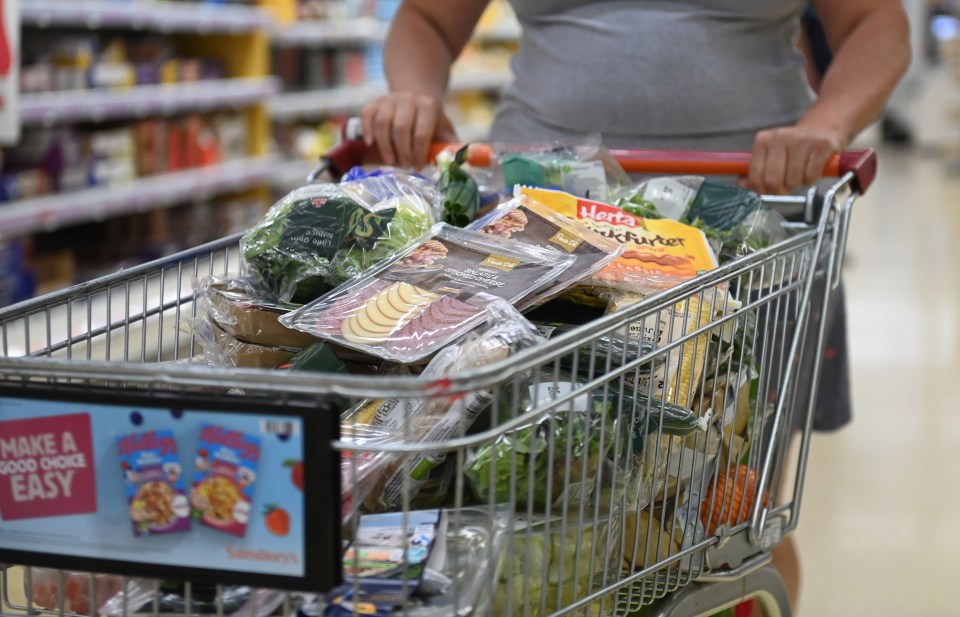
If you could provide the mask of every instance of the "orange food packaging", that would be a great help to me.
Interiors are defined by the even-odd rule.
[[[755,503],[757,487],[755,470],[741,464],[727,473],[719,475],[715,486],[705,494],[701,507],[701,521],[704,525],[708,535],[713,535],[720,526],[728,524],[734,526],[747,521],[750,517]],[[762,499],[764,503],[769,503],[769,494],[765,491]]]
[[[586,226],[600,235],[617,241],[624,246],[624,252],[583,283],[636,293],[648,294],[668,288],[695,277],[700,273],[718,268],[717,258],[705,235],[700,229],[668,219],[643,219],[613,205],[581,198],[561,191],[527,187],[518,187],[517,192],[533,199],[559,214]]]

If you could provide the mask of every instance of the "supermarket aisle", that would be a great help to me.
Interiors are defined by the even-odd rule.
[[[847,270],[854,386],[855,424],[840,433],[815,439],[798,537],[803,552],[805,580],[800,614],[822,616],[910,615],[916,617],[956,615],[955,576],[960,570],[960,530],[955,519],[960,500],[955,477],[960,464],[960,416],[954,390],[960,370],[960,279],[955,268],[960,261],[960,174],[946,174],[943,158],[929,151],[932,141],[960,146],[960,125],[949,118],[949,106],[957,101],[960,85],[945,75],[934,78],[910,114],[919,127],[920,151],[880,151],[881,172],[872,193],[857,205],[849,246],[850,261]]]

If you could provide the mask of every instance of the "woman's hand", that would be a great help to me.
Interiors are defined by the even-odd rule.
[[[363,136],[368,146],[376,145],[383,163],[387,165],[397,165],[418,169],[427,163],[429,147],[433,141],[456,142],[455,130],[444,112],[441,102],[434,97],[406,92],[395,92],[386,95],[365,106],[361,113]]]
[[[746,187],[763,194],[784,194],[812,184],[822,177],[824,168],[832,155],[839,153],[846,147],[848,139],[842,131],[802,122],[794,126],[780,127],[759,132],[754,142],[749,177],[743,182]]]

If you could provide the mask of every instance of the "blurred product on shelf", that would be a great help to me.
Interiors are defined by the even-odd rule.
[[[99,125],[92,128],[68,127],[36,127],[25,130],[19,145],[5,152],[0,177],[0,203],[55,193],[64,193],[97,186],[118,186],[137,178],[214,165],[247,157],[249,150],[245,120],[240,114],[233,112],[218,112],[211,114],[191,114],[179,117],[145,119],[134,123]]]
[[[376,2],[372,0],[297,0],[297,18],[305,20],[342,19],[350,19],[373,14]]]
[[[5,306],[28,299],[36,293],[36,277],[33,271],[24,267],[27,258],[28,242],[22,239],[5,241],[0,238],[0,306]]]
[[[102,33],[83,33],[67,34],[38,31],[23,39],[20,85],[22,94],[95,89],[116,89],[144,85],[184,83],[224,78],[226,72],[222,62],[212,58],[197,58],[179,54],[173,41],[169,38],[156,35],[109,35]]]
[[[346,118],[332,117],[321,123],[312,123],[278,125],[275,131],[275,138],[278,149],[293,158],[311,161],[316,161],[339,141],[342,126],[346,122]]]
[[[497,101],[495,96],[481,92],[462,92],[452,96],[447,105],[447,114],[451,121],[457,129],[458,138],[465,142],[476,142],[486,140],[494,117]]]
[[[232,234],[244,231],[261,218],[270,202],[255,196],[240,196],[201,201],[114,218],[33,236],[30,240],[0,242],[0,307],[36,294],[52,291],[117,270],[171,254]],[[83,237],[85,242],[77,243],[76,237]]]
[[[360,85],[368,81],[367,68],[367,56],[363,50],[347,49],[282,48],[273,51],[273,73],[280,77],[285,91],[311,91],[328,89],[343,85]]]

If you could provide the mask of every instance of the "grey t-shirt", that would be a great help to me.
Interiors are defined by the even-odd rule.
[[[607,146],[718,149],[749,149],[756,130],[794,122],[810,104],[813,96],[805,77],[803,58],[795,46],[805,0],[511,0],[523,28],[519,49],[511,63],[516,81],[505,90],[492,131],[492,140],[513,143],[533,143],[593,132],[601,133]]]

